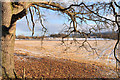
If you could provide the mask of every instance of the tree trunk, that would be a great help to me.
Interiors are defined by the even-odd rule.
[[[1,37],[2,41],[1,45],[2,47],[2,77],[5,78],[14,78],[14,49],[15,37],[16,23],[12,24],[11,25],[12,15],[12,10],[11,3],[9,2],[3,2],[2,5],[2,39]]]
[[[2,9],[1,11],[2,7],[2,2],[0,2],[0,66],[2,64],[1,61],[2,63],[2,59],[1,48],[1,43],[2,31]],[[2,77],[2,67],[0,67],[0,80]]]
[[[117,60],[117,65],[116,63],[117,67],[117,72],[119,79],[120,77],[120,64]],[[120,42],[119,40],[118,47],[118,52],[117,55],[119,61],[120,59]],[[118,33],[119,35],[119,37],[118,37],[120,41],[120,33]]]

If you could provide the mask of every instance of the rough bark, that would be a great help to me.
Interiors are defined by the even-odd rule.
[[[11,19],[12,21],[11,17],[12,19],[12,10],[11,3],[9,2],[3,2],[2,5],[2,39],[1,37],[2,41],[1,45],[2,47],[2,77],[5,78],[14,78],[14,71],[13,73],[14,69],[14,49],[15,35],[15,30],[16,24],[14,23],[15,24],[11,24]]]
[[[118,69],[117,73],[119,78],[120,78],[120,63],[118,61],[116,65],[119,67],[117,67]],[[118,54],[118,58],[120,61],[120,43],[119,41],[118,47],[118,51],[117,56]],[[120,38],[120,32],[119,34],[119,40]]]
[[[2,7],[2,2],[0,2],[0,45],[1,45],[1,41],[2,31],[2,9],[1,11]],[[0,47],[0,64],[3,64],[1,63],[2,61],[2,57],[1,50],[1,46]],[[2,68],[0,66],[0,80],[2,77]]]
[[[120,61],[119,63],[120,59],[120,41],[119,41],[118,46],[118,50],[117,55],[119,62],[118,60],[116,65],[118,77],[120,78]],[[120,32],[120,30],[119,29],[118,38],[119,38],[118,40],[120,40]],[[120,26],[118,23],[118,28],[120,29],[119,26],[120,28]]]

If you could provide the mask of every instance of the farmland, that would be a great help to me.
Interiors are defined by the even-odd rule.
[[[105,78],[103,77],[110,78],[114,78],[117,76],[115,70],[115,60],[113,54],[113,49],[116,41],[114,40],[88,40],[88,41],[84,43],[84,46],[80,46],[83,44],[84,40],[75,41],[71,40],[62,42],[58,40],[59,41],[51,40],[46,40],[41,42],[40,40],[16,40],[15,43],[15,66],[17,71],[17,75],[22,76],[22,74],[23,66],[26,70],[26,77],[30,77],[35,76],[39,78],[41,77],[50,78],[66,78],[70,77],[77,78]]]

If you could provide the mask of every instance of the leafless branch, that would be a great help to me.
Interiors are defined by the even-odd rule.
[[[34,29],[35,25],[32,12],[30,7],[29,9],[31,17],[32,25],[33,25],[32,32],[32,37],[34,34]]]
[[[26,16],[27,24],[30,31],[32,31],[29,25],[29,21],[27,17],[27,14]]]

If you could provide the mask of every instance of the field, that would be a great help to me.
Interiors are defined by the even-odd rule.
[[[15,43],[15,68],[18,76],[21,77],[23,76],[23,69],[25,69],[25,77],[30,78],[34,77],[37,78],[45,77],[46,78],[88,78],[116,78],[117,76],[116,72],[115,71],[115,60],[113,56],[113,49],[116,41],[114,40],[91,40],[87,42],[84,43],[84,46],[82,46],[84,41],[83,40],[75,41],[64,41],[64,43],[60,41],[50,41],[46,40],[42,42],[38,40],[16,40]]]

